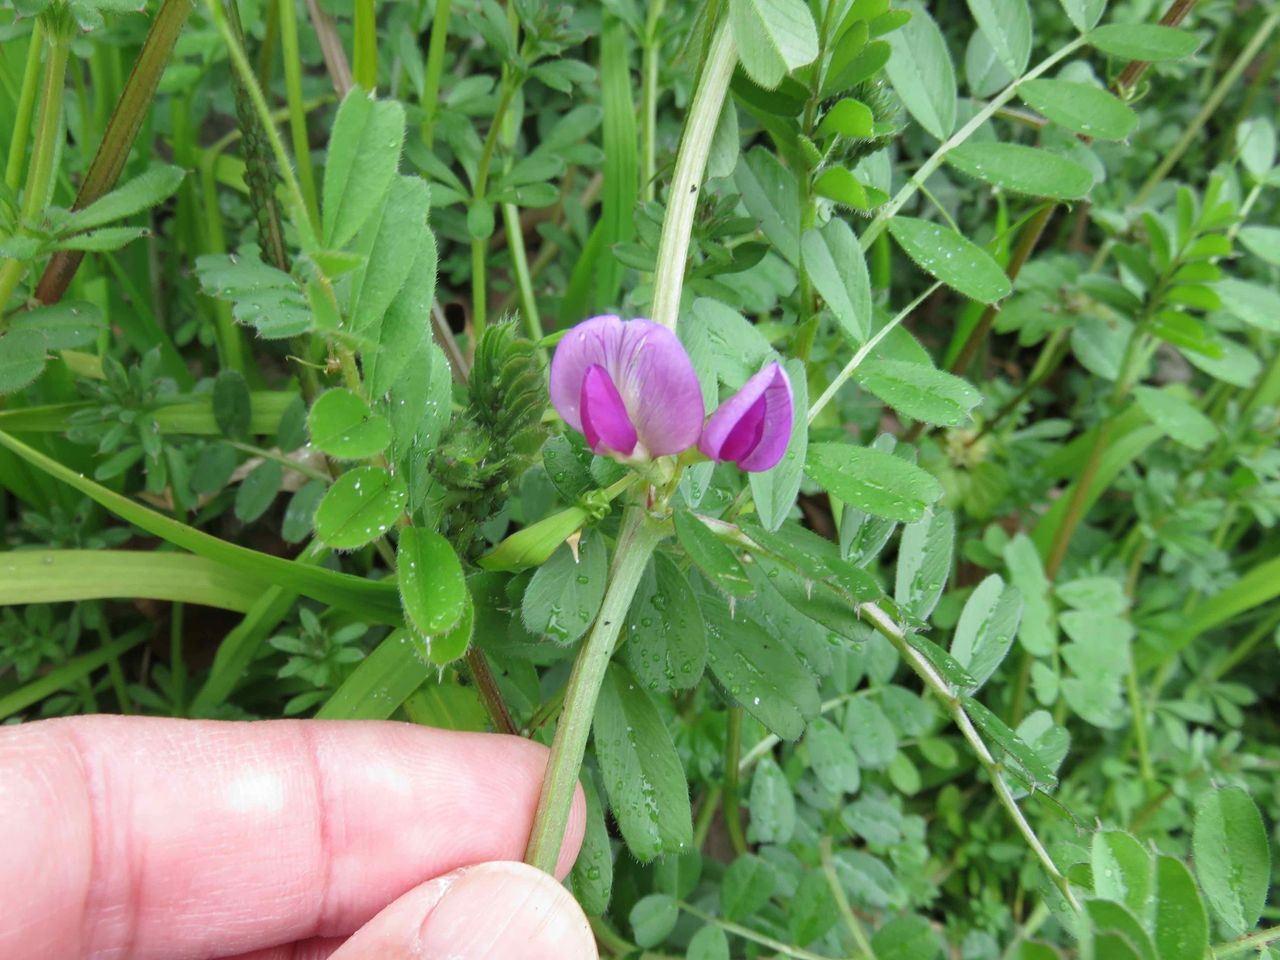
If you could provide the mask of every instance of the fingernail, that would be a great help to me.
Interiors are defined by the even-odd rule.
[[[522,960],[595,960],[598,956],[588,921],[571,894],[552,877],[525,864],[509,862],[479,864],[436,882],[449,884],[422,923],[413,956],[425,960],[507,960],[518,957]]]

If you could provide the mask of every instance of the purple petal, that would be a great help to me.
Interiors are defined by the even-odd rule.
[[[593,452],[600,454],[617,453],[627,457],[634,451],[637,441],[637,433],[629,418],[621,397],[613,382],[603,366],[596,364],[589,367],[582,383],[579,406],[584,434]]]
[[[624,321],[615,316],[599,316],[577,325],[558,344],[550,370],[550,392],[553,405],[568,425],[585,433],[581,406],[584,384],[591,366],[602,366],[621,400],[629,423],[634,427],[639,448],[635,454],[654,457],[682,452],[696,442],[704,419],[701,389],[690,359],[672,330],[646,320]]]
[[[736,462],[740,468],[752,472],[768,470],[780,461],[786,450],[793,427],[793,399],[789,380],[781,365],[774,361],[747,381],[743,387],[713,413],[703,429],[698,446],[703,454],[715,460]]]

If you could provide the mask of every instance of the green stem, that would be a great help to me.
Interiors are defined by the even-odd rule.
[[[176,602],[172,604],[170,626],[170,667],[173,698],[173,715],[178,717],[185,716],[187,672],[184,649],[184,615],[185,607],[183,603]]]
[[[726,18],[716,29],[687,117],[678,153],[658,250],[653,289],[651,316],[654,321],[674,330],[677,324],[693,222],[711,144],[737,60],[736,47]]]
[[[679,909],[707,923],[717,925],[727,932],[763,946],[793,960],[831,960],[831,958],[786,943],[739,924],[716,917],[682,900],[678,905]]]
[[[424,114],[421,126],[421,133],[425,146],[429,149],[433,146],[434,124],[438,103],[440,83],[442,78],[451,6],[451,0],[437,0],[433,18],[426,66],[422,106]]]
[[[541,341],[545,335],[537,305],[518,209],[514,204],[504,203],[501,207],[506,235],[516,281],[520,307],[529,336],[535,341]],[[539,347],[539,353],[545,362],[547,357],[545,348]]]
[[[739,769],[741,752],[743,709],[739,706],[729,706],[727,718],[728,721],[724,754],[724,766],[723,805],[726,827],[732,846],[736,854],[740,856],[749,852],[742,829],[739,802]]]
[[[128,715],[135,712],[133,703],[128,691],[127,681],[118,656],[107,660],[108,671],[117,702],[117,707],[120,713]],[[100,649],[110,649],[113,641],[106,617],[102,617],[98,630],[100,642]]]
[[[1173,147],[1165,153],[1160,162],[1140,188],[1132,201],[1132,207],[1141,207],[1178,162],[1189,147],[1198,140],[1205,125],[1216,113],[1237,80],[1267,42],[1273,32],[1280,23],[1280,11],[1270,13],[1222,76],[1197,113]]]
[[[377,49],[375,0],[356,0],[354,12],[354,30],[352,67],[354,83],[368,91],[373,91],[377,85]]]
[[[1080,905],[1066,878],[1058,868],[1021,810],[1000,771],[1000,767],[950,686],[929,661],[907,642],[905,635],[896,622],[875,603],[865,603],[859,609],[859,613],[896,648],[904,660],[925,683],[926,687],[939,699],[985,770],[1000,802],[1052,881],[1075,912],[1080,913]]]
[[[495,149],[510,105],[519,85],[514,78],[509,76],[504,79],[499,101],[481,152],[473,185],[473,204],[487,203],[486,194],[489,175]],[[472,322],[473,342],[478,342],[485,328],[487,320],[487,272],[488,238],[481,239],[473,237],[470,244],[472,275]]]
[[[31,225],[40,219],[47,204],[62,121],[62,106],[66,69],[71,36],[64,29],[47,30],[45,68],[41,85],[39,114],[31,159],[16,234],[22,236],[31,235]],[[0,311],[1,313],[25,275],[28,265],[24,260],[8,259],[0,267]],[[0,332],[4,329],[5,321],[0,312]]]
[[[889,202],[884,205],[860,237],[860,244],[864,253],[887,227],[889,222],[941,164],[947,153],[963,143],[1000,109],[1017,95],[1018,86],[1042,75],[1063,60],[1071,56],[1087,42],[1084,37],[1078,37],[1047,58],[1026,74],[1013,82],[998,94],[967,123],[943,142]]]
[[[593,628],[580,649],[568,686],[555,736],[524,861],[551,874],[556,867],[576,788],[599,692],[627,612],[654,549],[666,535],[662,527],[648,517],[642,507],[632,505],[627,512],[618,537],[608,587]]]
[[[862,956],[874,960],[875,955],[871,944],[861,923],[851,908],[843,886],[836,871],[832,848],[832,839],[828,834],[820,842],[819,847],[823,870],[832,896],[836,903],[837,908],[859,951]]]
[[[717,786],[709,789],[706,793],[700,806],[694,826],[693,839],[693,850],[701,851],[707,839],[714,816],[719,807],[723,792],[721,787]]]
[[[283,467],[309,479],[319,481],[327,485],[333,482],[333,477],[327,473],[300,462],[278,452],[249,444],[231,440],[225,440],[228,446],[255,457],[279,463]]]
[[[284,67],[291,139],[307,214],[313,223],[321,223],[314,170],[311,158],[306,113],[302,87],[302,62],[299,47],[297,13],[296,4],[290,0],[279,3],[279,25]]]
[[[1133,716],[1133,730],[1138,751],[1140,774],[1145,785],[1150,786],[1156,782],[1149,751],[1145,705],[1138,684],[1137,668],[1132,659],[1126,678],[1126,690]]]
[[[18,102],[16,106],[5,175],[5,183],[9,190],[16,193],[20,185],[40,75],[41,55],[44,47],[43,28],[38,18],[34,23],[30,39]]]
[[[1224,960],[1229,957],[1265,946],[1280,939],[1280,926],[1273,926],[1233,941],[1215,946],[1210,951],[1216,960]]]
[[[666,0],[651,0],[646,20],[642,55],[641,164],[640,180],[642,201],[647,203],[655,199],[656,153],[656,121],[660,52],[659,27]]]
[[[859,349],[822,394],[811,406],[808,413],[808,423],[812,424],[815,419],[857,369],[874,348],[925,300],[941,286],[941,282],[935,282],[898,313]]]

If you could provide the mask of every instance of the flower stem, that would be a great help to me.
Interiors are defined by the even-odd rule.
[[[566,690],[564,704],[557,727],[525,858],[525,862],[552,874],[558,861],[599,692],[625,617],[654,549],[666,535],[662,527],[648,517],[642,508],[632,505],[625,516],[618,539],[606,594],[593,628],[581,648]]]
[[[676,329],[693,222],[711,144],[737,60],[735,44],[726,18],[716,29],[697,89],[690,107],[678,153],[658,250],[653,289],[652,320],[671,329]]]
[[[18,221],[17,235],[29,235],[31,224],[40,218],[47,203],[61,128],[63,91],[71,37],[68,30],[46,28],[47,35],[45,67],[40,95],[39,113],[32,155]],[[26,272],[27,263],[19,259],[8,259],[0,267],[0,312],[14,293]],[[6,323],[0,315],[0,331]]]

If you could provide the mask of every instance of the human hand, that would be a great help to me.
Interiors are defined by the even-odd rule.
[[[448,732],[397,723],[298,721],[232,723],[96,716],[40,722],[0,729],[0,955],[27,960],[206,960],[233,957],[237,960],[499,960],[589,960],[598,956],[587,921],[571,895],[554,880],[519,861],[530,831],[548,751],[516,737]],[[567,873],[580,845],[585,814],[579,793],[556,875]]]

